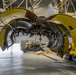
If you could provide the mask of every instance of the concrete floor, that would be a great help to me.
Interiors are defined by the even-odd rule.
[[[28,53],[24,54],[21,52],[16,53],[18,52],[14,53],[16,52],[12,53],[14,52],[7,52],[9,53],[4,53],[0,54],[0,75],[76,75],[76,63],[72,62],[64,61],[64,60],[60,58],[55,55],[51,55],[45,56],[41,55],[37,55],[34,53]],[[57,59],[53,59],[52,57],[56,58]],[[60,61],[57,61],[58,60]]]

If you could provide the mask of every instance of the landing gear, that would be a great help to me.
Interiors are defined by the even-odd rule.
[[[66,55],[65,59],[76,62],[76,56],[67,54]]]
[[[72,59],[75,63],[76,61],[76,56],[72,55]]]
[[[66,59],[72,61],[72,55],[66,54],[65,60]]]

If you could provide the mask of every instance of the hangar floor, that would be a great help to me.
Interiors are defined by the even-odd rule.
[[[54,54],[52,55],[47,55],[49,56],[45,55],[38,55],[35,53],[28,53],[24,54],[21,52],[16,53],[18,52],[11,52],[13,51],[6,53],[4,53],[0,54],[0,75],[76,75],[76,63],[67,61],[63,61],[65,60],[58,57]]]

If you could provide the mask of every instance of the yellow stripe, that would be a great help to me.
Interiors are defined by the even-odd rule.
[[[63,24],[68,30],[69,31],[72,37],[73,40],[72,42],[75,44],[73,45],[72,50],[69,52],[70,54],[75,54],[76,55],[76,19],[73,18],[74,18],[68,15],[65,15],[65,14],[58,14],[53,17],[51,20],[59,21],[61,24]],[[73,30],[69,26],[71,26],[73,29]],[[74,49],[75,49],[75,50]],[[74,50],[74,51],[73,51]]]
[[[8,22],[7,23],[14,19],[19,18],[25,17],[25,15],[27,11],[26,9],[14,8],[15,9],[11,9],[0,14],[0,20],[4,21],[5,25],[6,23],[7,18],[8,20]]]
[[[4,28],[1,30],[1,32],[0,32],[0,45],[2,47],[4,46],[4,42],[5,40],[4,39],[5,39],[5,33],[8,27],[10,27],[8,26],[8,22],[9,22],[9,24],[10,24],[14,22],[18,19],[18,20],[21,20],[20,18],[25,18],[25,15],[27,11],[26,9],[23,9],[21,8],[21,9],[20,8],[14,8],[14,9],[11,9],[7,11],[4,11],[4,12],[0,14],[0,23],[2,23],[3,22],[3,24],[5,24],[6,26],[4,26]],[[9,20],[7,21],[7,20]],[[1,21],[3,21],[1,22]],[[11,20],[12,20],[12,21]],[[11,22],[10,22],[11,21]]]
[[[15,19],[11,21],[3,27],[3,28],[0,33],[0,46],[3,47],[4,47],[5,37],[6,32],[9,26],[8,25],[8,24],[11,25],[15,22],[18,21],[27,21],[27,19],[23,18],[17,18],[19,19]]]

